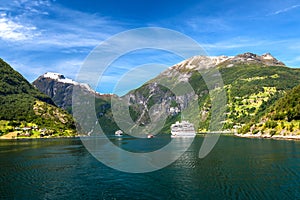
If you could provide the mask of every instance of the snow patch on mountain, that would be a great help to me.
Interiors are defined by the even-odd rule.
[[[77,85],[83,87],[89,91],[95,93],[96,93],[88,84],[84,83],[79,83],[71,79],[65,77],[63,74],[51,72],[49,72],[45,73],[42,77],[52,79],[58,82],[64,83],[67,84]]]

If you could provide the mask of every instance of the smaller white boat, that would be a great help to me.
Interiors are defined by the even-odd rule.
[[[149,135],[148,133],[147,138],[154,138],[154,135],[150,134]]]
[[[115,132],[115,136],[119,136],[119,137],[123,135],[123,131],[122,130],[118,130]]]

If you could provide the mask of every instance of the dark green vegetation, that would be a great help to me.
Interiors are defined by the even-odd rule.
[[[74,122],[71,116],[64,111],[56,107],[52,100],[47,96],[36,89],[20,74],[11,68],[7,63],[0,59],[0,120],[3,122],[0,128],[1,130],[1,135],[16,130],[16,128],[21,128],[29,126],[32,127],[36,127],[37,132],[43,129],[47,134],[62,135],[75,135],[74,126]],[[30,135],[34,134],[31,130]]]
[[[300,120],[300,85],[287,92],[285,96],[277,101],[275,105],[270,109],[270,113],[269,116],[270,116],[272,120],[286,120],[290,122],[290,121],[295,120]]]

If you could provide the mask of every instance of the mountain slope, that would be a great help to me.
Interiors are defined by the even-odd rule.
[[[72,94],[74,89],[80,90],[85,94],[95,96],[96,114],[99,119],[100,124],[103,130],[108,133],[114,133],[118,128],[114,122],[110,107],[111,98],[115,95],[105,94],[101,94],[96,92],[90,88],[88,84],[80,83],[68,78],[66,78],[63,74],[47,72],[36,79],[33,84],[39,91],[51,97],[57,106],[65,110],[70,113],[72,113]]]
[[[37,136],[40,129],[48,130],[46,134],[56,134],[64,135],[62,134],[72,135],[75,133],[74,128],[74,122],[71,116],[64,111],[56,107],[51,98],[40,92],[36,89],[21,75],[10,67],[7,63],[0,59],[0,118],[1,122],[0,125],[1,135],[12,131],[16,128],[20,129],[27,127],[29,135],[33,134],[31,127],[35,127],[35,135]]]
[[[188,82],[193,88],[199,98],[198,100],[200,112],[199,131],[206,131],[209,126],[211,111],[211,103],[208,89],[203,78],[199,72],[200,71],[205,74],[205,70],[217,68],[221,73],[227,95],[227,101],[226,116],[223,128],[226,130],[233,130],[234,127],[238,127],[264,115],[266,108],[272,105],[287,91],[300,83],[300,69],[290,69],[269,54],[265,54],[260,56],[250,53],[246,53],[231,57],[222,56],[216,57],[195,56],[172,67],[167,70],[154,79],[148,82],[138,89],[132,91],[127,95],[133,97],[134,101],[130,106],[136,108],[133,113],[137,113],[134,115],[139,115],[143,114],[143,110],[149,110],[153,104],[150,97],[156,102],[163,103],[167,114],[172,117],[171,121],[167,124],[173,123],[180,116],[180,112],[176,113],[170,111],[177,110],[182,111],[191,100],[189,97],[182,96],[176,97],[157,83],[162,79],[167,79],[171,80],[175,77],[180,82]],[[144,114],[145,119],[141,123],[148,123],[150,119]]]

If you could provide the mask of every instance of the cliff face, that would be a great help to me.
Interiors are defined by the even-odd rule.
[[[38,79],[33,82],[33,85],[43,93],[51,97],[55,104],[62,108],[66,110],[70,110],[72,103],[72,93],[74,85],[67,83],[58,82],[58,81],[49,78],[39,77]]]
[[[65,77],[64,75],[57,73],[52,73],[48,72],[39,77],[32,83],[38,90],[47,95],[53,100],[56,105],[63,109],[69,111],[67,112],[71,112],[72,106],[72,97],[73,89],[76,88],[83,91],[83,92],[94,95],[98,98],[105,100],[109,100],[111,95],[102,95],[98,93],[93,90],[86,84],[77,82]]]

